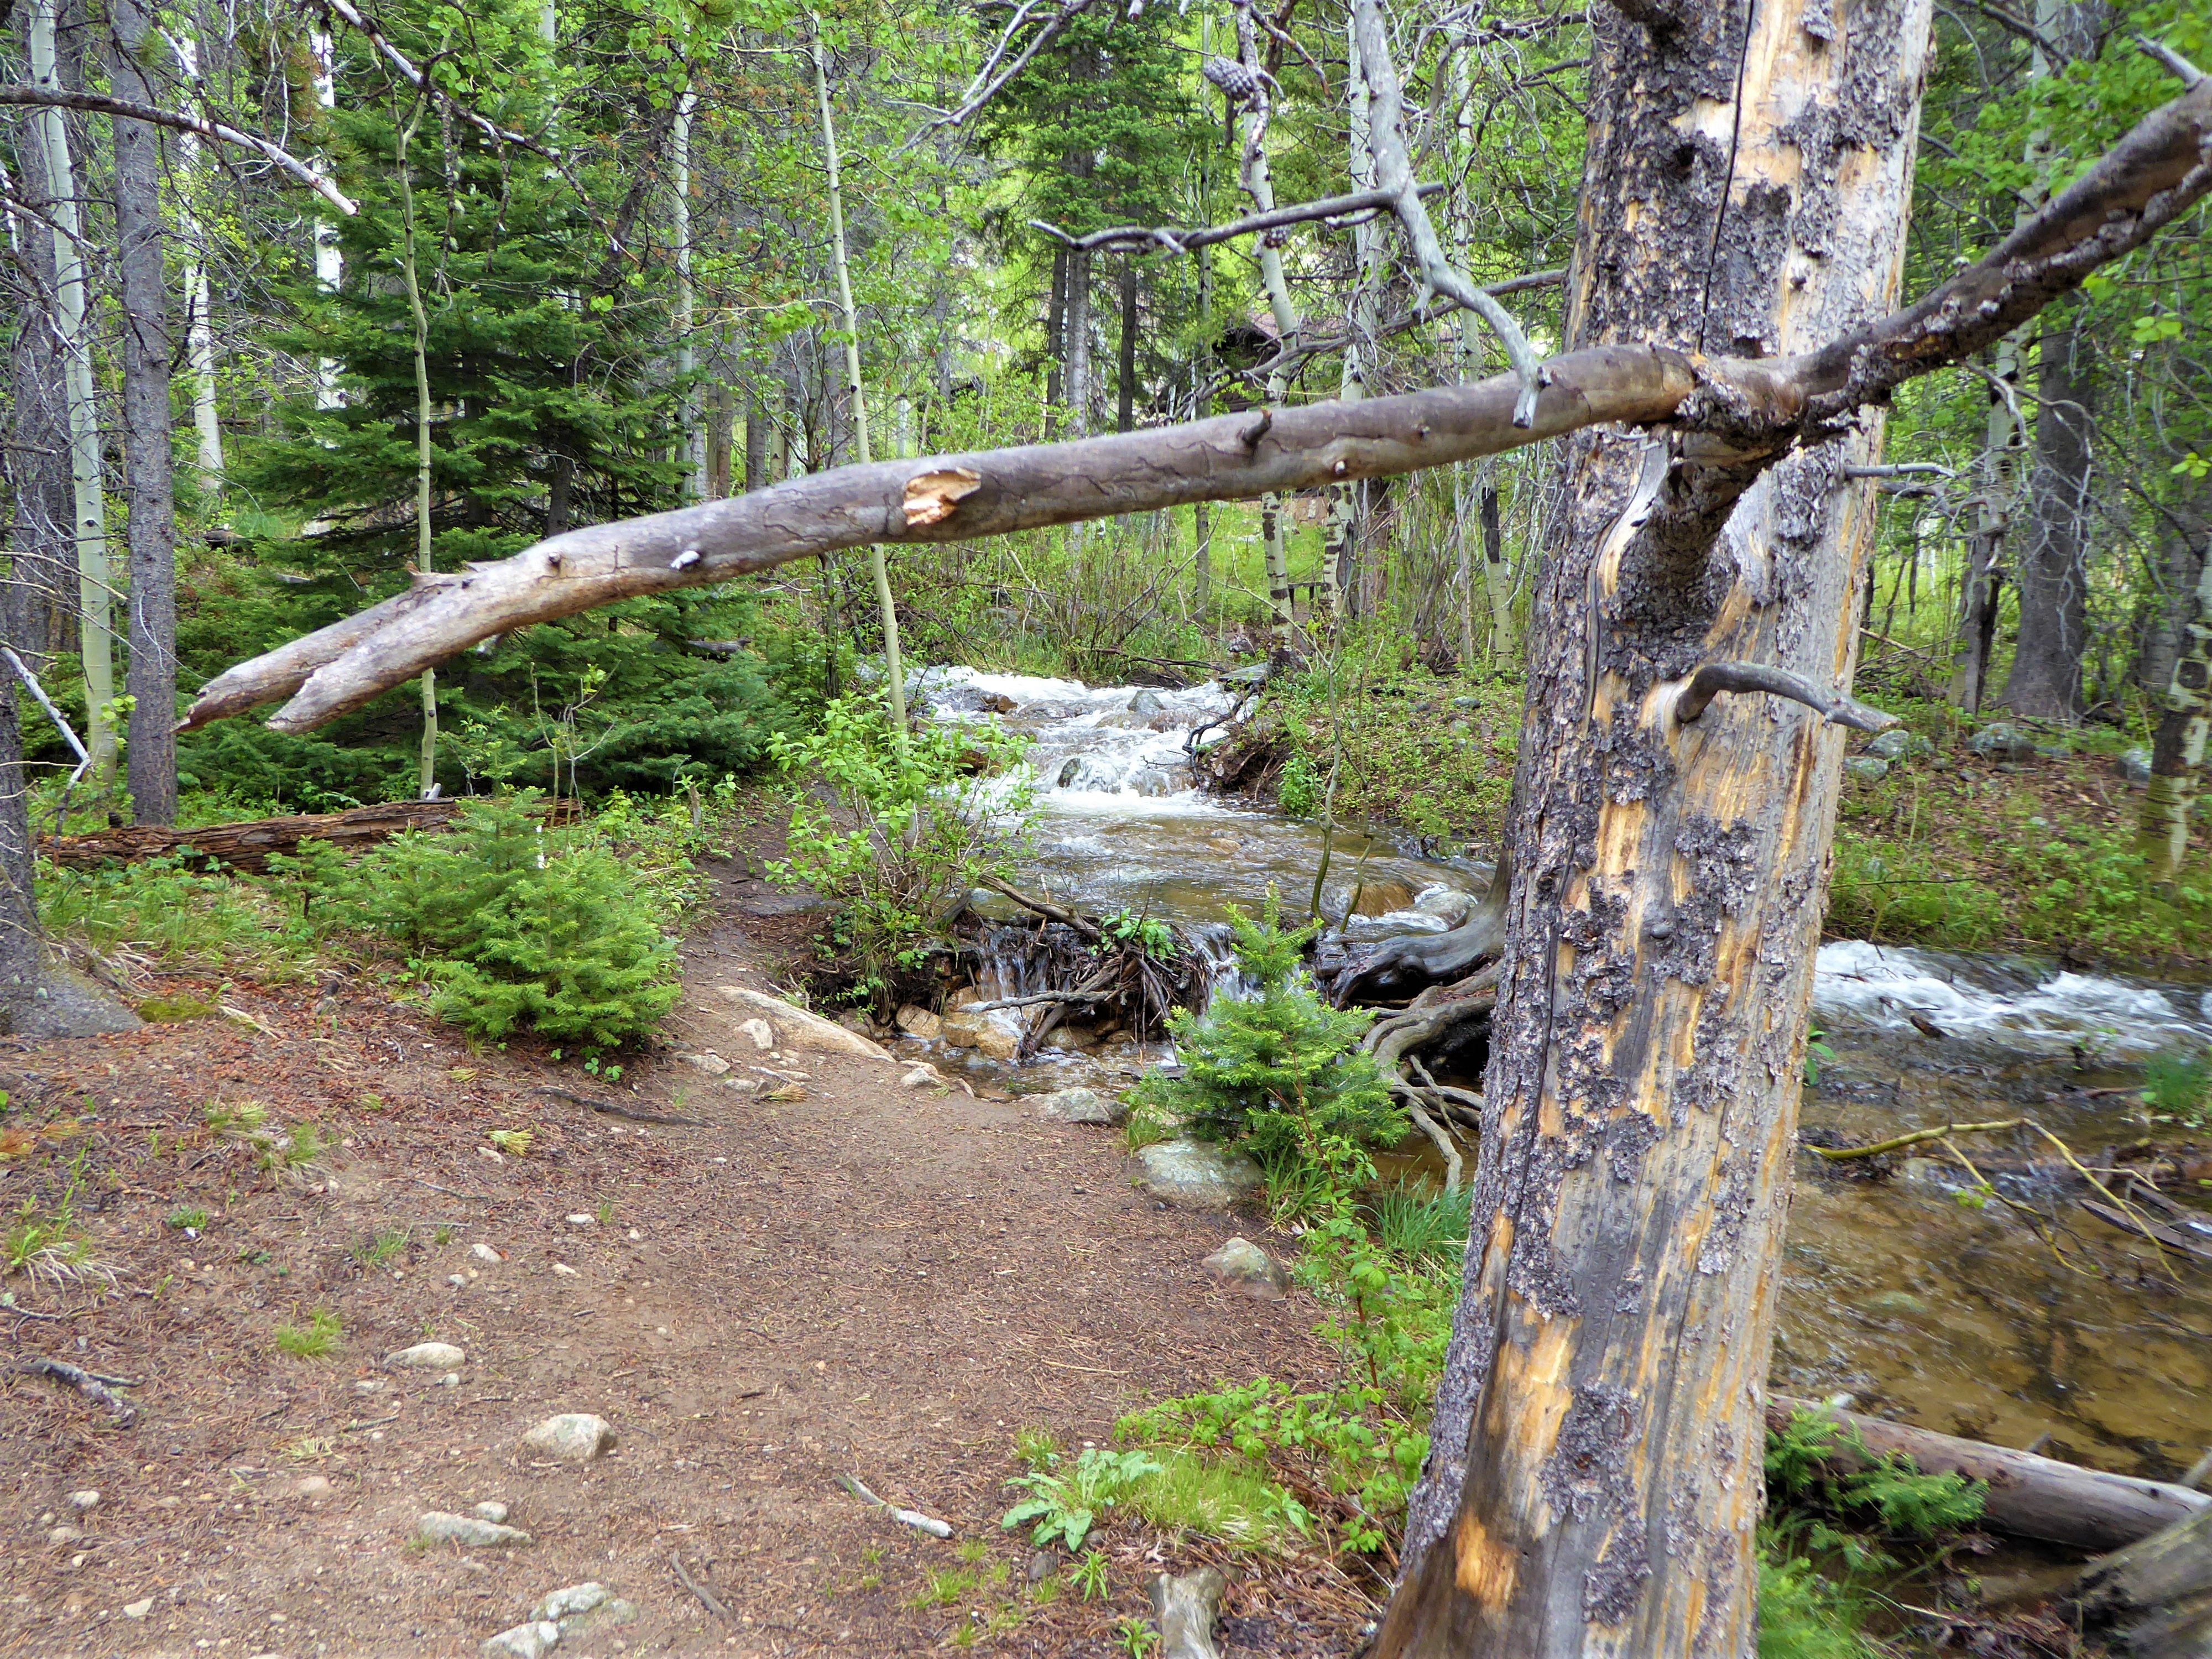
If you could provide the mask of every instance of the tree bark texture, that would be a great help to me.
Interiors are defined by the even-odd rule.
[[[122,306],[122,406],[129,568],[127,693],[132,699],[125,757],[127,785],[136,822],[149,825],[173,823],[177,807],[175,734],[176,657],[175,556],[170,392],[172,343],[160,202],[161,141],[158,129],[138,121],[118,120],[114,125],[117,259]],[[153,22],[145,0],[116,0],[112,10],[111,82],[119,95],[148,104],[157,100],[139,59]]]
[[[52,238],[33,229],[18,242],[18,318],[12,341],[9,442],[3,459],[13,507],[8,534],[14,590],[10,618],[11,641],[23,656],[39,665],[68,647],[73,628],[77,586],[64,378],[53,309],[58,280]],[[46,216],[51,202],[35,124],[27,124],[21,143],[30,160],[14,181],[31,210]]]
[[[2091,1565],[2075,1585],[2073,1597],[2081,1619],[2120,1652],[2146,1659],[2201,1659],[2212,1650],[2212,1504],[2190,1517]]]
[[[1120,328],[1117,368],[1116,431],[1126,433],[1133,430],[1136,386],[1136,353],[1139,321],[1139,291],[1138,275],[1133,257],[1125,257],[1119,278]]]
[[[1755,1649],[1753,1535],[1761,1501],[1762,1412],[1811,983],[1843,739],[1799,705],[1758,696],[1723,696],[1692,727],[1668,717],[1686,678],[1715,658],[1781,666],[1822,685],[1849,686],[1853,616],[1875,524],[1872,488],[1842,473],[1879,455],[1879,419],[1855,432],[1759,472],[1700,547],[1700,471],[1727,471],[1683,439],[1644,529],[1625,533],[1624,507],[1653,483],[1644,442],[1592,431],[1570,441],[1565,507],[1540,582],[1509,842],[1513,873],[1465,1284],[1401,1575],[1376,1650],[1384,1656],[1750,1655]],[[1843,0],[1782,9],[1731,0],[1658,32],[1596,8],[1589,133],[1568,330],[1576,345],[1649,337],[1686,349],[1770,358],[1846,336],[1887,310],[1898,288],[1929,20],[1929,0]]]
[[[748,493],[763,488],[769,481],[769,422],[757,392],[749,386],[746,392],[744,410],[744,490]]]
[[[1067,272],[1071,255],[1066,247],[1055,246],[1046,318],[1047,371],[1042,441],[1049,443],[1057,435],[1060,405],[1064,391],[1064,353]]]
[[[2200,543],[2193,589],[2185,596],[2173,662],[2154,732],[2149,778],[2139,825],[2138,844],[2148,860],[2148,874],[2154,885],[2170,886],[2178,878],[2187,852],[2192,818],[2201,789],[2209,735],[2212,735],[2212,544]]]
[[[188,852],[196,857],[241,871],[264,872],[271,854],[294,855],[304,841],[321,841],[352,852],[405,832],[434,832],[450,828],[470,804],[463,799],[385,803],[332,814],[293,815],[180,830],[167,826],[136,826],[83,836],[41,837],[38,854],[66,868],[87,871]],[[548,802],[542,813],[548,828],[574,823],[580,815],[573,800]],[[5,836],[4,802],[0,802],[0,836]]]
[[[2087,560],[2094,504],[2092,495],[2094,384],[2087,337],[2077,323],[2047,330],[2042,344],[2033,463],[2028,494],[2031,516],[2015,577],[2021,613],[2014,660],[2001,701],[2015,714],[2072,723],[2081,713],[2082,664],[2087,645]]]

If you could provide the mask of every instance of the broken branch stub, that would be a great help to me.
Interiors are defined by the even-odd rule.
[[[922,528],[942,524],[952,515],[959,502],[981,488],[981,474],[969,467],[951,467],[922,473],[908,480],[904,489],[902,505],[905,522],[908,528]]]

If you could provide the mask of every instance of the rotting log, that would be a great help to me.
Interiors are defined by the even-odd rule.
[[[2069,1598],[2083,1625],[2099,1632],[2120,1652],[2143,1659],[2203,1659],[2212,1653],[2212,1499],[2192,1514],[2090,1565],[2077,1580]]]
[[[1922,1474],[1957,1474],[1988,1485],[1982,1523],[1992,1530],[2097,1553],[2133,1544],[2212,1508],[2212,1498],[2179,1486],[2094,1470],[2024,1451],[1990,1445],[1847,1412],[1784,1395],[1771,1395],[1765,1405],[1765,1427],[1781,1433],[1800,1413],[1833,1420],[1850,1433],[1837,1436],[1829,1462],[1846,1470],[1862,1467],[1851,1435],[1877,1458],[1899,1453],[1911,1457]]]
[[[39,854],[66,868],[90,872],[108,865],[180,854],[249,872],[264,872],[270,855],[295,855],[303,842],[318,840],[351,852],[408,831],[440,831],[448,829],[470,801],[456,799],[380,804],[331,814],[294,815],[185,830],[160,826],[126,827],[85,836],[40,838]],[[544,809],[548,828],[573,823],[580,815],[575,802],[562,799]]]

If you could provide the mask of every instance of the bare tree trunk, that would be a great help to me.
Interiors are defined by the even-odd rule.
[[[2000,568],[2006,525],[2004,515],[1984,507],[1982,524],[1970,541],[1965,572],[1959,635],[1949,692],[1951,703],[1972,714],[1979,714],[1985,696],[2003,577]],[[1994,488],[1991,468],[1984,465],[1985,489]]]
[[[57,276],[52,238],[33,221],[12,216],[7,228],[15,263],[18,321],[12,337],[9,443],[3,460],[13,503],[8,539],[16,612],[12,629],[19,652],[39,667],[63,648],[73,630],[77,587],[64,368],[58,349]],[[15,185],[32,212],[48,218],[52,211],[36,123],[22,137],[27,161]]]
[[[690,128],[696,93],[687,84],[678,97],[671,131],[672,188],[672,235],[676,284],[674,326],[677,336],[676,373],[684,384],[678,399],[679,423],[690,499],[704,500],[710,496],[707,478],[705,436],[700,420],[698,397],[689,381],[697,365],[693,337],[695,306],[690,221]]]
[[[1070,249],[1067,260],[1066,289],[1064,308],[1065,353],[1064,400],[1066,436],[1081,437],[1089,434],[1091,397],[1091,256],[1088,251]]]
[[[757,391],[749,384],[744,395],[744,488],[747,493],[764,487],[770,480],[770,428]]]
[[[1375,341],[1375,292],[1380,271],[1378,226],[1364,222],[1353,228],[1354,281],[1350,311],[1350,343],[1343,354],[1338,396],[1341,401],[1355,401],[1364,398]],[[1328,486],[1319,593],[1331,617],[1340,616],[1345,607],[1345,590],[1357,549],[1362,483],[1349,480]],[[1347,16],[1348,64],[1346,86],[1349,137],[1349,176],[1355,191],[1375,187],[1375,167],[1369,148],[1370,92],[1361,66],[1357,29]]]
[[[328,209],[317,209],[313,232],[314,270],[318,285],[324,292],[336,294],[343,283],[343,261],[334,226],[327,216]],[[329,114],[335,108],[334,42],[327,29],[310,27],[308,40],[313,66],[313,88],[319,109],[324,112],[319,122],[324,136],[328,132]],[[316,401],[318,408],[337,408],[343,401],[337,385],[338,366],[333,359],[320,358],[317,366]],[[329,176],[324,143],[319,139],[308,163],[319,177]]]
[[[1059,431],[1060,405],[1063,398],[1067,278],[1070,254],[1064,246],[1055,246],[1046,322],[1047,373],[1042,437],[1043,441],[1053,441]]]
[[[1138,277],[1133,258],[1125,258],[1120,275],[1120,334],[1117,368],[1118,380],[1115,430],[1125,433],[1133,429],[1136,384],[1136,350],[1139,315]]]
[[[1198,252],[1198,301],[1201,330],[1194,369],[1200,390],[1189,417],[1197,421],[1209,418],[1213,409],[1211,385],[1213,366],[1212,343],[1215,336],[1213,256],[1210,249]],[[1194,605],[1202,627],[1212,606],[1213,575],[1210,503],[1194,505]],[[1210,223],[1212,211],[1214,137],[1209,121],[1199,141],[1199,200],[1193,223]],[[1208,8],[1201,12],[1201,63],[1212,55],[1212,12]]]
[[[1485,584],[1490,602],[1492,625],[1489,639],[1489,656],[1493,669],[1501,671],[1510,662],[1513,648],[1511,611],[1512,580],[1504,556],[1499,495],[1493,471],[1488,471],[1480,487],[1479,520],[1483,549]]]
[[[135,819],[141,824],[173,823],[177,809],[175,543],[171,446],[170,371],[171,343],[160,202],[161,140],[158,130],[144,123],[120,119],[114,124],[117,256],[122,313],[123,415],[130,579],[126,690],[133,702],[128,720],[127,780]],[[111,82],[118,95],[151,106],[160,100],[141,62],[153,21],[144,0],[112,0]]]
[[[872,460],[860,362],[857,313],[852,291],[843,218],[839,159],[828,79],[828,55],[822,40],[820,18],[816,16],[813,22],[812,58],[825,159],[831,223],[831,248],[845,331],[844,355],[858,461],[865,466]],[[881,618],[885,657],[886,684],[896,740],[902,750],[907,741],[907,710],[902,677],[897,618],[882,543],[872,540],[868,545],[870,572]]]
[[[397,148],[397,173],[402,204],[403,275],[410,310],[416,404],[416,568],[426,576],[434,570],[432,399],[427,362],[427,319],[420,282],[410,148],[423,111],[419,101],[399,128]],[[426,669],[421,678],[422,734],[418,772],[418,795],[426,800],[434,797],[438,722],[434,670]]]
[[[2016,576],[2020,608],[2019,634],[2014,660],[2001,701],[2016,714],[2070,723],[2078,720],[2081,708],[2082,663],[2087,644],[2087,565],[2091,521],[2094,383],[2086,335],[2076,319],[2062,329],[2045,329],[2040,361],[2029,534]]]
[[[219,495],[225,483],[225,464],[217,401],[211,309],[211,286],[208,278],[201,226],[195,210],[195,198],[204,172],[198,135],[186,133],[180,139],[179,238],[183,252],[182,289],[187,319],[187,362],[190,370],[200,489],[210,497]],[[182,69],[188,80],[198,80],[197,41],[189,33],[175,37]]]
[[[71,532],[78,574],[79,644],[84,679],[90,767],[96,787],[104,792],[112,787],[118,757],[109,708],[115,696],[112,647],[112,579],[107,554],[103,481],[78,189],[64,117],[58,108],[45,107],[32,118],[45,170],[57,281],[57,311],[72,483]],[[40,86],[59,88],[54,0],[33,0],[28,22],[32,78]]]
[[[2212,733],[2212,546],[2205,544],[2201,520],[2197,526],[2200,540],[2193,591],[2186,595],[2173,664],[2154,735],[2149,781],[2139,824],[2138,848],[2148,859],[2148,878],[2160,888],[2168,888],[2178,879],[2186,853],[2206,756],[2208,733]]]
[[[1848,437],[1789,455],[1743,491],[1717,537],[1698,504],[1704,470],[1656,439],[1579,434],[1567,445],[1568,494],[1540,584],[1509,839],[1512,872],[1465,1283],[1395,1595],[1375,1651],[1399,1656],[1749,1656],[1755,1648],[1753,1534],[1761,1498],[1762,1413],[1812,974],[1842,753],[1841,734],[1788,702],[1731,696],[1682,725],[1691,677],[1717,657],[1789,670],[1824,688],[1850,683],[1856,605],[1875,527],[1871,486],[1842,476],[1880,452],[1876,416]],[[1772,356],[1838,335],[1885,310],[1898,286],[1930,15],[1929,0],[1838,0],[1808,9],[1730,3],[1594,10],[1589,135],[1568,329],[1574,343],[1650,337],[1686,349]]]

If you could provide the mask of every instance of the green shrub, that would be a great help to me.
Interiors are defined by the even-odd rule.
[[[993,725],[925,725],[900,741],[880,701],[872,696],[842,699],[824,708],[821,729],[800,739],[777,735],[773,753],[793,782],[787,859],[769,865],[770,876],[787,885],[810,887],[841,906],[833,931],[848,954],[859,995],[880,1003],[887,1000],[892,971],[919,966],[930,944],[986,875],[1006,876],[1030,822],[1034,791],[1006,769],[1026,749],[1026,741]],[[815,792],[817,783],[830,793],[826,804]]]
[[[1862,1599],[1821,1575],[1808,1559],[1775,1553],[1769,1540],[1761,1537],[1758,1562],[1759,1659],[1877,1659],[1882,1650],[1859,1632],[1863,1614]]]
[[[1047,1453],[1042,1465],[1006,1483],[1027,1494],[1006,1514],[1001,1525],[1008,1530],[1030,1525],[1032,1542],[1042,1547],[1058,1540],[1072,1553],[1078,1553],[1096,1520],[1130,1496],[1141,1479],[1161,1473],[1162,1465],[1137,1451],[1117,1453],[1094,1447],[1083,1449],[1072,1468],[1061,1470],[1057,1453]]]
[[[2147,1063],[2144,1099],[2154,1112],[2179,1120],[2193,1127],[2203,1127],[2209,1110],[2212,1110],[2212,1054],[2190,1054],[2171,1052],[2155,1055]]]
[[[1204,1016],[1179,1012],[1170,1018],[1169,1028],[1185,1066],[1182,1077],[1149,1073],[1131,1097],[1139,1113],[1181,1121],[1200,1138],[1243,1143],[1261,1164],[1278,1194],[1303,1194],[1300,1210],[1324,1209],[1374,1177],[1370,1146],[1395,1146],[1409,1127],[1374,1060],[1356,1046],[1374,1018],[1368,1011],[1332,1009],[1294,979],[1308,933],[1282,931],[1278,899],[1272,890],[1258,921],[1229,908],[1237,960],[1260,994],[1249,1002],[1218,999]]]
[[[675,907],[669,894],[614,854],[605,823],[587,830],[546,832],[533,814],[534,793],[472,802],[447,834],[402,836],[346,865],[325,848],[304,848],[301,859],[284,861],[306,890],[303,903],[323,924],[380,933],[406,947],[432,988],[429,1005],[440,1018],[489,1038],[503,1038],[520,1027],[591,1050],[615,1047],[648,1035],[681,994],[674,978],[675,944],[663,933],[663,921]]]
[[[1431,1261],[1453,1266],[1462,1257],[1468,1241],[1472,1194],[1464,1186],[1457,1194],[1428,1194],[1402,1186],[1381,1191],[1370,1200],[1375,1235],[1381,1246],[1393,1255],[1415,1262]]]

